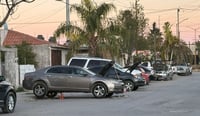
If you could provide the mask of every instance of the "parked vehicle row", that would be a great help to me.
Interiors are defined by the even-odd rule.
[[[23,82],[23,87],[29,90],[33,90],[34,95],[38,98],[43,98],[46,96],[51,98],[56,96],[60,92],[83,92],[92,93],[94,97],[99,98],[109,97],[116,93],[123,93],[125,89],[127,91],[132,91],[136,90],[141,86],[148,85],[152,79],[157,80],[173,80],[173,73],[171,68],[161,62],[157,62],[152,69],[151,66],[145,67],[144,63],[138,62],[126,68],[109,59],[96,58],[86,57],[72,57],[66,66],[52,66],[41,69],[34,72],[28,73],[25,74]]]
[[[34,95],[38,98],[41,99],[45,97],[51,98],[55,97],[58,93],[67,92],[78,92],[91,93],[96,98],[103,98],[110,97],[114,94],[124,93],[125,92],[129,92],[137,90],[140,86],[144,86],[149,84],[151,80],[172,80],[174,74],[185,75],[192,74],[192,68],[187,65],[183,65],[179,66],[179,65],[171,67],[167,65],[162,62],[158,62],[152,66],[147,62],[148,66],[143,65],[146,63],[137,62],[132,65],[127,67],[123,67],[117,63],[109,59],[93,58],[72,57],[68,63],[68,65],[63,65],[51,66],[40,69],[33,72],[25,73],[23,83],[23,88],[28,90],[32,90]],[[4,113],[10,113],[14,112],[15,107],[17,99],[16,93],[14,88],[11,84],[7,82],[3,76],[0,76],[0,107]]]

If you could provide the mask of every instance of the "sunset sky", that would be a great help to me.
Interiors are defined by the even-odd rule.
[[[162,30],[163,23],[169,21],[172,26],[172,30],[174,35],[176,35],[177,13],[177,9],[180,8],[179,17],[180,15],[180,35],[181,39],[182,39],[188,43],[191,43],[195,41],[195,29],[196,31],[196,40],[199,40],[200,30],[200,0],[140,0],[139,2],[144,8],[145,17],[149,19],[149,28],[151,28],[154,21],[157,25]],[[66,5],[64,2],[60,2],[55,0],[36,0],[35,2],[30,4],[22,3],[16,10],[15,14],[11,16],[7,22],[8,28],[24,33],[35,36],[41,34],[47,39],[52,36],[54,32],[61,22],[65,22],[66,18]],[[108,3],[112,3],[116,6],[118,11],[123,9],[127,9],[131,7],[131,4],[136,0],[92,0],[98,4],[105,2]],[[70,15],[70,21],[78,25],[80,24],[80,20],[77,18],[76,14],[72,12]],[[82,0],[69,0],[71,4],[78,3]],[[116,17],[118,12],[114,12],[111,17]],[[4,9],[0,9],[0,14],[4,14]]]

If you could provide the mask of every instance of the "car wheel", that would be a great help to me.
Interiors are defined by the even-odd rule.
[[[134,83],[131,81],[127,80],[125,81],[124,82],[124,86],[127,92],[128,91],[132,91],[134,88]]]
[[[101,83],[98,83],[94,85],[92,91],[93,96],[97,98],[102,98],[106,97],[107,93],[107,89],[105,85]]]
[[[109,93],[105,96],[107,97],[111,97],[113,94],[114,93]]]
[[[15,107],[16,103],[16,97],[14,93],[13,92],[9,92],[6,97],[5,100],[5,104],[3,108],[2,109],[3,112],[6,113],[10,113],[14,112]]]
[[[52,92],[48,92],[46,96],[49,98],[54,98],[57,94],[57,92],[51,91]]]
[[[36,97],[42,99],[40,98],[44,98],[44,97],[47,93],[47,87],[45,83],[43,82],[36,82],[33,87],[33,92]]]

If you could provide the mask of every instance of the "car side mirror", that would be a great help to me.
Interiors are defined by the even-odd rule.
[[[0,76],[0,82],[5,81],[5,77],[4,76]]]

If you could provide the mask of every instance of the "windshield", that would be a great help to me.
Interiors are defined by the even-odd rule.
[[[123,72],[125,72],[125,68],[120,65],[120,64],[115,63],[114,66],[115,68]]]

